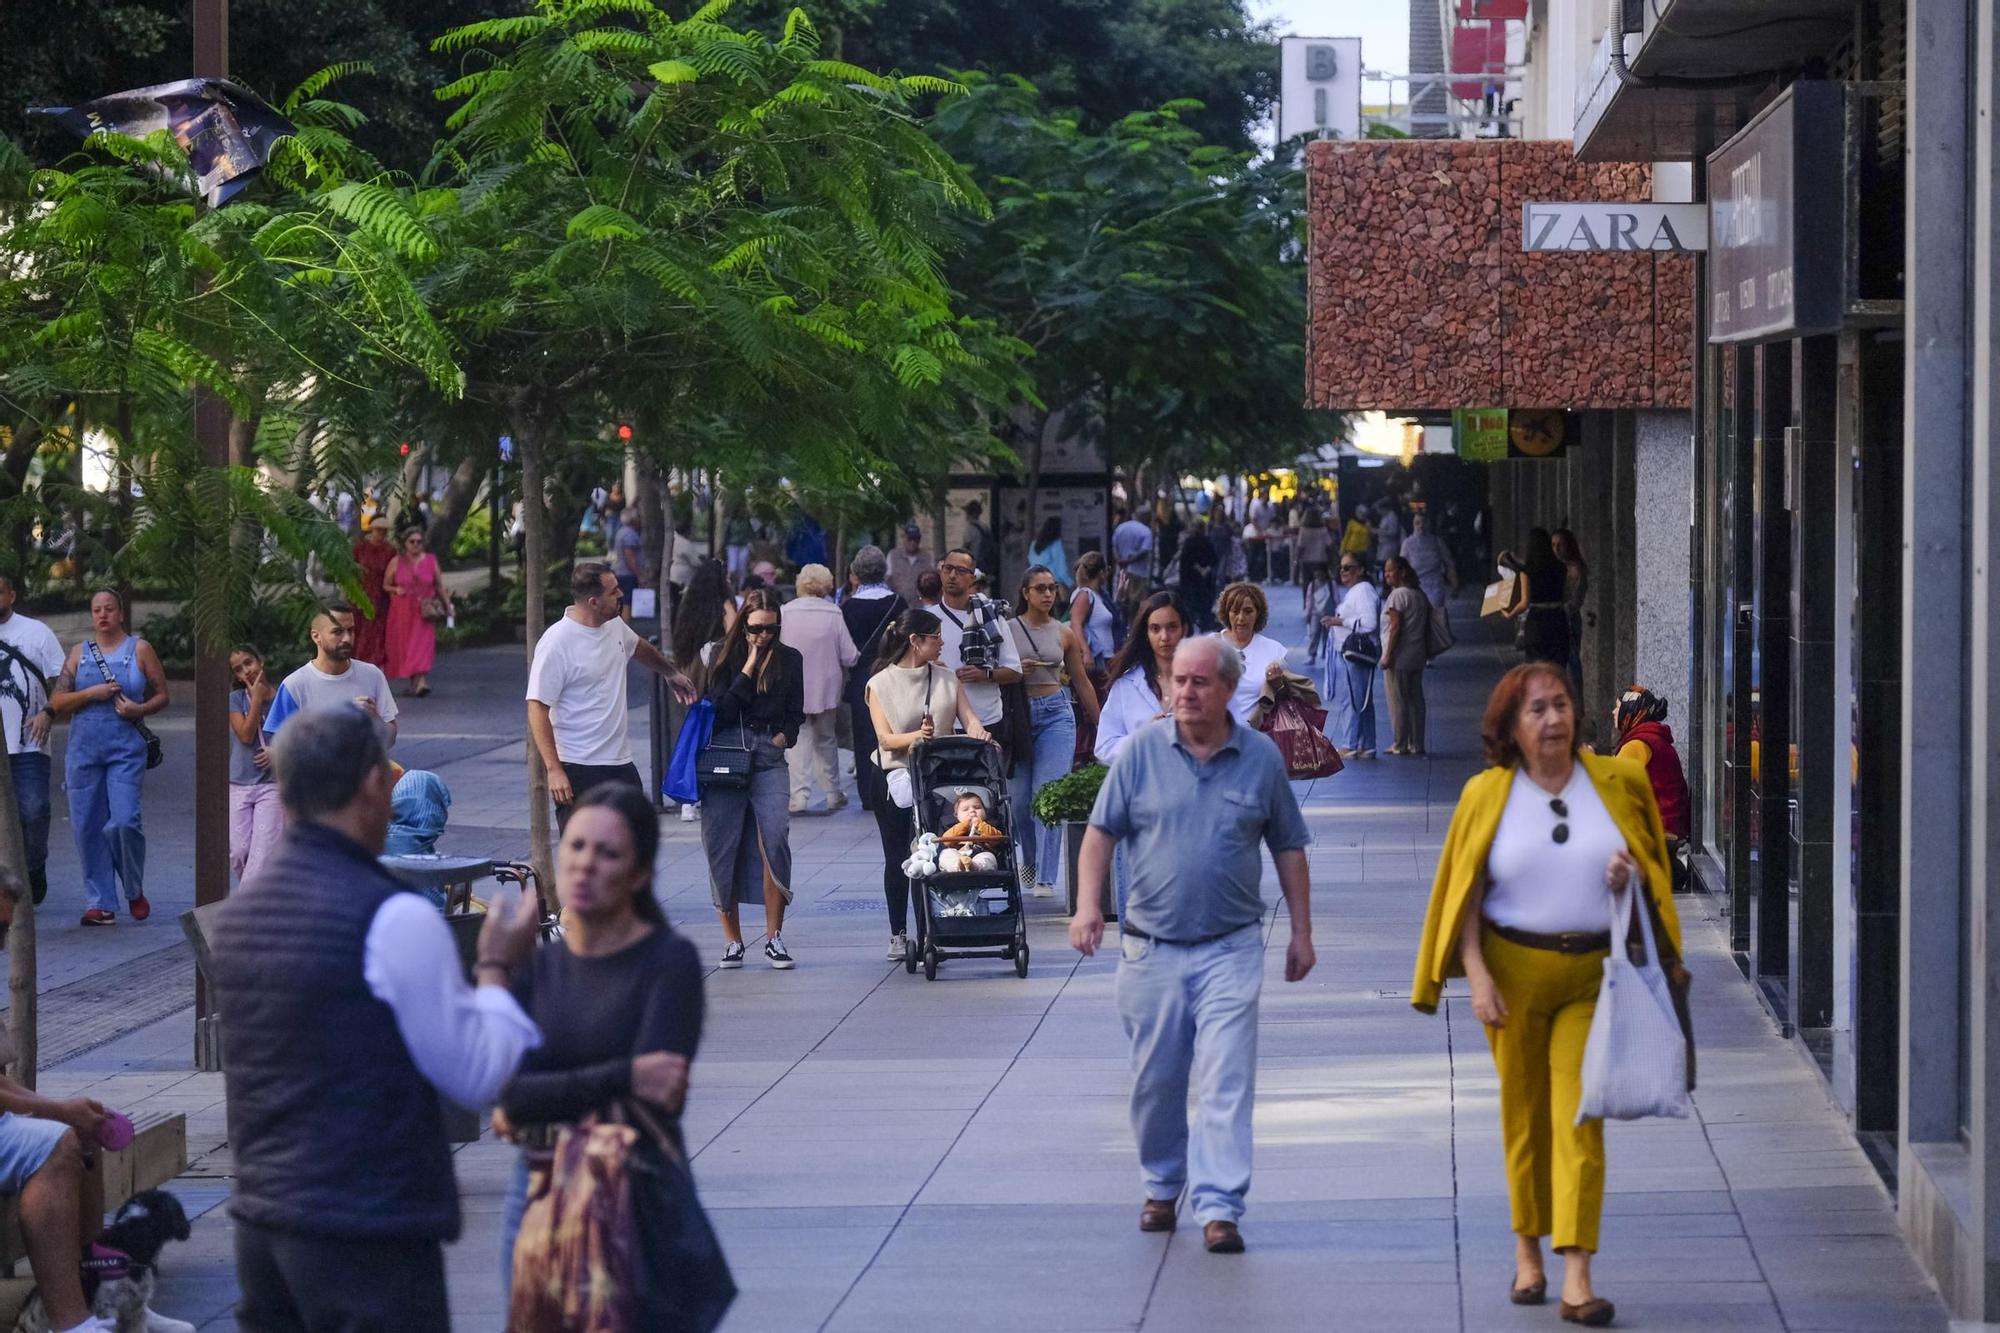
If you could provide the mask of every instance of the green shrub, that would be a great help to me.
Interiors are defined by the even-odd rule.
[[[318,603],[308,596],[294,593],[260,597],[251,605],[245,633],[245,645],[257,651],[265,661],[267,675],[274,680],[281,678],[313,655],[308,628]],[[192,623],[184,607],[147,618],[138,633],[153,646],[169,675],[186,675],[192,672],[197,648]]]
[[[453,561],[476,561],[487,559],[492,528],[490,506],[481,505],[473,508],[466,516],[454,538],[449,555]]]
[[[1087,821],[1108,771],[1105,765],[1093,763],[1044,785],[1035,794],[1031,803],[1034,816],[1045,824]]]

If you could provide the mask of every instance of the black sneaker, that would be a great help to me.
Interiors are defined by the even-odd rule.
[[[740,969],[743,965],[746,950],[744,945],[738,941],[727,945],[718,966],[724,970]]]
[[[780,938],[772,937],[765,945],[764,953],[772,968],[776,970],[789,970],[795,966],[794,960],[786,950]]]

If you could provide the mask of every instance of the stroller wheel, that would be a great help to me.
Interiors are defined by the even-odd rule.
[[[1025,979],[1028,973],[1030,952],[1028,946],[1024,943],[1014,952],[1014,965],[1017,977]]]
[[[935,981],[938,971],[939,961],[938,952],[934,946],[926,946],[923,957],[923,969],[927,981]]]
[[[914,975],[917,969],[919,958],[919,950],[917,945],[913,942],[906,940],[905,947],[904,964],[907,975]]]

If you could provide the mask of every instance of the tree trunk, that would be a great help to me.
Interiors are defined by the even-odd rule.
[[[442,560],[448,557],[459,531],[478,497],[485,470],[481,458],[469,455],[455,467],[433,513],[428,542],[429,549]]]
[[[38,977],[34,907],[28,879],[25,848],[9,763],[0,762],[0,868],[21,894],[7,938],[9,977],[10,1027],[16,1057],[8,1067],[8,1075],[27,1089],[35,1088],[38,1059]]]
[[[524,644],[530,667],[546,620],[547,548],[547,517],[542,494],[544,475],[542,420],[524,409],[517,413],[512,432],[521,472],[524,548]],[[555,890],[551,842],[552,823],[547,771],[531,735],[526,742],[531,849],[531,859],[541,883],[545,903]]]
[[[386,501],[390,517],[392,534],[402,527],[405,512],[415,512],[418,483],[430,454],[429,446],[414,446],[402,462],[396,487]]]

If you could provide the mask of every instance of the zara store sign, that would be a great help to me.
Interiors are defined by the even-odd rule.
[[[1526,202],[1523,206],[1522,249],[1528,252],[1643,252],[1664,253],[1706,250],[1708,244],[1709,224],[1706,206],[1699,204],[1672,204],[1609,202]]]

